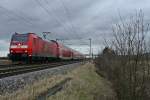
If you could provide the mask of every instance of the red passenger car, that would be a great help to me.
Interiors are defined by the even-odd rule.
[[[61,59],[66,60],[74,59],[79,59],[83,58],[83,55],[78,52],[63,45],[55,41],[48,41],[44,40],[38,36],[34,33],[20,34],[16,33],[12,35],[12,37],[10,45],[10,54],[9,56],[12,61],[19,61],[17,60],[26,61],[48,61]]]

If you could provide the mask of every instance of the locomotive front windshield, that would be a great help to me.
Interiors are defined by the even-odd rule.
[[[28,35],[26,34],[20,34],[18,35],[13,35],[12,37],[12,41],[21,42],[27,42],[28,38]]]

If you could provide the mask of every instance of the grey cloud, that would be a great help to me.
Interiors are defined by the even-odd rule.
[[[70,39],[70,43],[74,41],[74,44],[79,45],[81,41],[82,42],[87,42],[87,38],[92,38],[92,42],[99,47],[103,47],[98,45],[103,45],[103,39],[106,38],[110,39],[113,36],[111,35],[112,31],[111,28],[113,23],[118,23],[119,21],[118,13],[122,14],[121,15],[124,19],[128,18],[129,15],[134,14],[136,10],[142,9],[145,15],[146,21],[150,21],[150,16],[149,11],[150,7],[149,5],[150,1],[148,0],[37,0],[41,2],[40,3],[40,4],[35,0],[1,0],[0,3],[0,14],[1,12],[0,21],[0,40],[10,40],[11,35],[15,32],[19,32],[23,33],[30,32],[34,32],[40,35],[41,35],[41,32],[49,31],[53,33],[50,35],[50,39],[54,39],[58,38],[63,39]],[[42,7],[40,5],[41,3]],[[47,11],[44,10],[46,9]],[[79,39],[78,41],[76,40]]]

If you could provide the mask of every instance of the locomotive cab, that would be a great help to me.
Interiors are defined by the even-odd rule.
[[[9,48],[10,52],[9,57],[12,61],[16,61],[24,59],[26,59],[26,56],[27,58],[29,51],[29,50],[28,46],[29,48],[28,44],[29,34],[20,34],[16,33],[12,35],[12,37],[10,45],[10,50]]]

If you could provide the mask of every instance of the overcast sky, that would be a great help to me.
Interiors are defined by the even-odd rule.
[[[112,34],[111,28],[112,24],[120,22],[119,21],[119,12],[123,18],[127,18],[128,15],[134,14],[137,10],[142,9],[145,15],[146,20],[149,21],[150,15],[149,11],[150,9],[150,0],[0,0],[0,56],[5,56],[8,52],[9,43],[11,36],[14,32],[25,33],[30,32],[34,32],[40,35],[40,37],[42,32],[51,32],[50,37],[50,39],[68,39],[62,42],[65,44],[76,49],[77,50],[79,50],[84,53],[88,53],[89,51],[89,45],[88,47],[89,42],[88,38],[92,38],[93,51],[96,53],[101,50],[103,46],[103,42],[104,38],[108,38],[107,39],[111,38],[111,32]],[[86,45],[83,44],[88,44]]]

